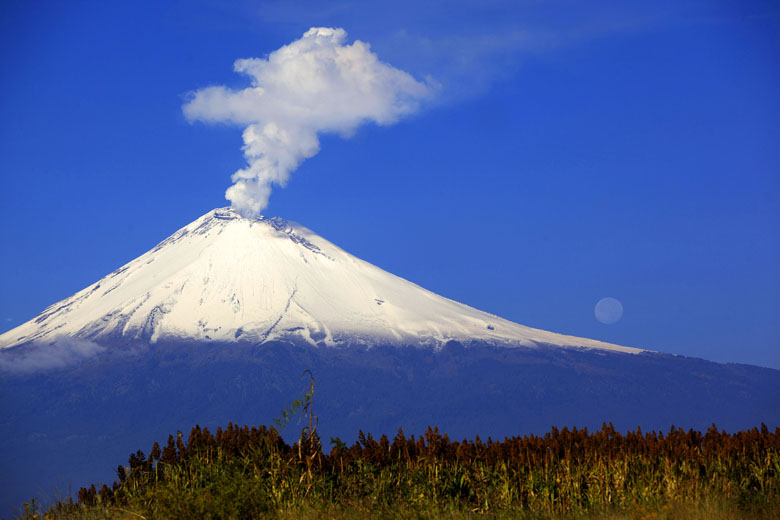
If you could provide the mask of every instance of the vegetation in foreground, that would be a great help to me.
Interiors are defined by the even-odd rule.
[[[498,518],[640,518],[644,519],[745,518],[780,518],[780,427],[771,432],[764,426],[731,435],[712,426],[705,434],[673,428],[668,433],[616,432],[611,423],[592,433],[585,429],[554,428],[543,436],[526,435],[497,441],[476,439],[458,442],[430,427],[421,437],[407,437],[401,429],[391,442],[385,435],[378,439],[359,431],[358,441],[350,447],[334,437],[329,455],[323,452],[312,407],[314,377],[306,370],[311,380],[307,394],[284,411],[275,428],[232,425],[212,433],[195,425],[185,443],[181,432],[169,436],[164,448],[155,443],[147,457],[141,450],[129,456],[129,466],[119,466],[114,484],[80,489],[77,500],[60,501],[41,511],[34,501],[25,504],[20,519],[84,519],[305,518]],[[298,413],[309,418],[296,443],[288,446],[279,433]]]
[[[408,437],[400,430],[392,441],[385,436],[378,439],[360,432],[358,441],[351,448],[334,438],[331,453],[324,454],[315,428],[304,427],[298,442],[288,445],[274,428],[230,425],[213,433],[196,425],[185,442],[183,435],[170,436],[164,448],[155,443],[147,457],[141,450],[129,457],[129,466],[117,467],[118,480],[111,486],[81,488],[77,502],[58,502],[42,512],[29,503],[20,518],[304,518],[414,517],[425,518],[468,518],[476,516],[495,518],[603,517],[618,518],[780,518],[780,428],[771,433],[765,426],[731,434],[711,428],[704,434],[674,428],[667,434],[635,431],[622,434],[606,424],[598,432],[565,428],[536,436],[454,442],[434,428],[419,437]]]

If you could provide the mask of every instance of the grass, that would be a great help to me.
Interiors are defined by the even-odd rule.
[[[554,429],[543,436],[516,437],[499,441],[474,439],[455,442],[431,428],[421,437],[406,437],[401,430],[392,441],[383,435],[379,440],[359,432],[359,441],[350,447],[333,438],[334,449],[324,454],[315,428],[304,428],[297,443],[288,446],[274,428],[229,425],[213,434],[196,426],[187,438],[170,436],[162,449],[156,442],[148,456],[139,451],[130,456],[129,465],[117,467],[118,481],[111,486],[81,488],[78,502],[60,501],[43,510],[34,503],[27,504],[19,519],[75,519],[262,518],[296,519],[411,518],[625,519],[780,518],[780,428],[771,433],[765,426],[729,435],[712,427],[706,433],[673,429],[666,434],[636,431],[622,434],[606,424],[598,431]]]
[[[54,512],[31,514],[23,518],[89,520],[111,520],[169,518],[262,518],[285,520],[355,520],[367,518],[382,519],[404,518],[425,520],[442,519],[462,520],[477,519],[496,519],[540,520],[545,519],[568,520],[710,520],[776,519],[780,517],[780,509],[776,506],[750,511],[741,509],[731,504],[716,502],[686,503],[670,503],[660,507],[636,506],[626,509],[615,508],[604,510],[584,511],[550,515],[512,509],[507,509],[485,512],[476,512],[437,506],[426,505],[414,507],[405,506],[378,508],[372,503],[358,503],[347,506],[331,504],[288,508],[267,512],[256,512],[247,516],[231,514],[228,510],[212,509],[208,511],[195,508],[186,512],[186,516],[161,516],[142,509],[115,507],[80,507],[64,512]]]

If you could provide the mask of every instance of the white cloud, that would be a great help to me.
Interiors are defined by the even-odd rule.
[[[432,95],[432,87],[416,80],[409,74],[380,61],[367,43],[356,41],[349,45],[344,44],[348,34],[341,28],[311,28],[299,39],[273,52],[266,58],[238,59],[233,70],[251,77],[251,86],[237,91],[221,86],[208,87],[195,91],[183,108],[187,119],[211,122],[229,122],[245,125],[243,149],[248,165],[231,176],[234,183],[226,192],[226,197],[238,211],[247,216],[257,215],[266,207],[273,185],[285,186],[290,174],[303,161],[319,152],[318,133],[334,132],[348,138],[362,123],[391,124],[418,109],[421,102]]]
[[[90,341],[66,336],[60,336],[50,343],[36,343],[19,348],[13,348],[0,350],[0,371],[16,373],[29,373],[71,366],[105,351],[105,347]]]
[[[603,0],[599,2],[574,2],[566,0],[429,0],[425,2],[401,0],[375,0],[370,2],[303,0],[264,0],[261,5],[247,3],[245,14],[269,25],[302,25],[313,19],[321,20],[324,25],[337,23],[350,27],[352,34],[369,35],[374,46],[385,59],[420,77],[432,76],[441,87],[436,102],[447,104],[482,95],[495,84],[518,74],[527,60],[544,60],[601,37],[613,38],[641,32],[673,23],[690,22],[691,9],[686,2],[622,2],[618,0]]]

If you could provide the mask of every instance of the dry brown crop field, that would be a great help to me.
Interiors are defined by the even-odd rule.
[[[770,432],[765,426],[732,434],[713,427],[704,433],[673,428],[668,433],[632,431],[622,434],[606,423],[600,430],[554,428],[543,436],[528,435],[500,440],[453,440],[433,427],[417,438],[401,431],[392,439],[361,433],[353,446],[331,438],[332,450],[325,454],[315,429],[304,428],[297,442],[289,446],[273,428],[230,425],[213,433],[196,425],[187,436],[171,435],[161,448],[156,442],[147,456],[141,450],[131,455],[128,466],[118,466],[114,485],[95,485],[80,490],[77,501],[60,501],[43,510],[32,502],[25,504],[19,518],[357,518],[374,517],[439,518],[780,518],[780,428]]]

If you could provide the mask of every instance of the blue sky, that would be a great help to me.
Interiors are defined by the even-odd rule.
[[[439,87],[417,112],[390,126],[363,125],[351,138],[321,134],[321,151],[300,166],[284,189],[276,188],[265,213],[298,221],[355,255],[443,295],[529,326],[723,362],[744,362],[780,368],[780,52],[780,9],[770,1],[598,2],[598,7],[567,1],[492,2],[5,2],[0,10],[0,109],[0,202],[4,210],[0,234],[0,329],[10,329],[125,263],[210,209],[223,205],[231,173],[244,166],[240,126],[187,121],[181,110],[191,91],[214,84],[243,89],[249,81],[231,70],[237,58],[261,57],[297,39],[311,26],[343,27],[353,40],[367,41],[381,60]],[[608,295],[623,302],[624,318],[610,326],[595,320],[594,303]]]

